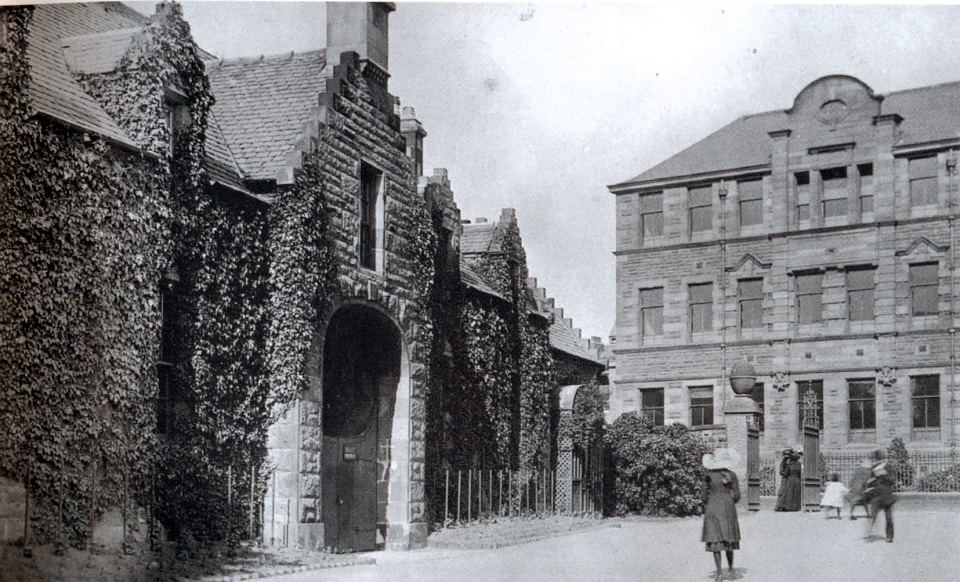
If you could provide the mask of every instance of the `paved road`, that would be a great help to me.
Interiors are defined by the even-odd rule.
[[[699,541],[701,520],[692,518],[677,520],[641,520],[626,522],[619,528],[610,528],[494,550],[449,550],[427,549],[408,552],[383,552],[371,554],[378,564],[275,577],[273,582],[376,582],[531,581],[548,580],[552,582],[682,581],[703,582],[712,580],[713,560]],[[865,520],[827,520],[817,514],[763,512],[741,517],[742,549],[736,553],[734,579],[750,582],[815,581],[950,582],[960,581],[960,513],[901,512],[896,514],[896,542],[887,545],[882,536],[882,516],[876,527],[877,541],[864,542]],[[725,579],[730,579],[724,563]]]

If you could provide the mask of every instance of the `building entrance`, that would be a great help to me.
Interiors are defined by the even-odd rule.
[[[322,426],[323,435],[321,491],[325,546],[342,551],[364,551],[378,549],[384,542],[390,459],[390,440],[395,399],[400,373],[401,346],[399,331],[388,319],[376,310],[351,304],[338,310],[331,319],[324,342]]]

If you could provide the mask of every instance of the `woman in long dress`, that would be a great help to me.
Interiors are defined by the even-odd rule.
[[[726,554],[729,569],[732,575],[734,556],[734,551],[739,549],[740,533],[735,503],[740,499],[740,490],[737,475],[731,470],[739,464],[739,456],[734,449],[718,448],[714,452],[704,455],[702,463],[706,470],[702,490],[702,497],[704,504],[702,540],[706,545],[706,550],[713,553],[716,570],[715,580],[722,580],[722,551]]]
[[[801,471],[800,454],[788,447],[784,451],[779,473],[783,479],[774,511],[800,511],[802,503],[801,496]]]

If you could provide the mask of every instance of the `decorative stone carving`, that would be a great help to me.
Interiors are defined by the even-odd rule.
[[[884,366],[877,369],[877,383],[882,386],[888,388],[893,386],[897,382],[897,378],[895,376],[896,370],[889,366]]]
[[[789,376],[786,372],[779,371],[772,374],[772,383],[774,388],[779,392],[784,392],[789,387],[790,383]]]

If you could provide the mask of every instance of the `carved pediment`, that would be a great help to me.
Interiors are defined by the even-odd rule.
[[[737,273],[749,276],[762,274],[769,270],[772,264],[771,262],[762,262],[749,253],[745,253],[739,262],[732,266],[726,268],[726,272]]]
[[[920,258],[939,258],[949,249],[949,245],[937,245],[925,236],[920,236],[907,249],[895,251],[897,256],[902,256]]]

